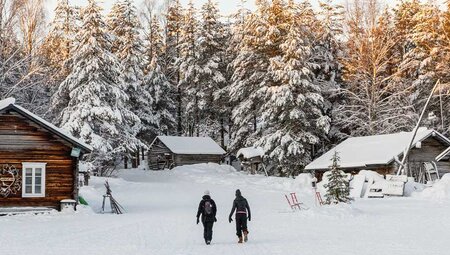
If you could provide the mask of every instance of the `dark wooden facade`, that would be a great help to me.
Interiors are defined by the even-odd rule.
[[[178,154],[173,152],[163,143],[162,143],[157,137],[148,151],[148,162],[149,168],[154,170],[171,169],[176,166],[197,164],[202,163],[210,163],[208,162],[216,163],[220,163],[222,159],[223,155],[197,154]]]
[[[24,163],[46,163],[45,170],[44,182],[45,191],[42,197],[22,197],[23,188],[15,194],[10,194],[5,197],[0,195],[0,207],[48,207],[59,209],[60,201],[64,199],[77,199],[77,192],[78,158],[71,156],[72,149],[77,147],[70,141],[68,141],[57,132],[60,130],[53,131],[51,125],[46,125],[42,119],[38,119],[30,118],[30,113],[17,108],[12,105],[4,109],[0,109],[0,168],[6,166],[14,167],[18,170],[21,180],[24,181],[22,168]],[[80,153],[89,152],[90,149],[83,148]]]

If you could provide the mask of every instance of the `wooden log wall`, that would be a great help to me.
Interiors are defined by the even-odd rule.
[[[44,129],[14,111],[0,113],[0,167],[6,164],[15,166],[22,176],[22,162],[40,162],[47,163],[45,175],[46,173],[45,197],[29,198],[22,198],[22,189],[16,194],[5,198],[0,196],[0,206],[44,206],[59,209],[60,200],[74,198],[76,178],[76,159],[70,156],[72,148],[63,141]]]
[[[160,170],[160,169],[164,164],[165,163],[161,163],[166,161],[166,155],[169,155],[170,159],[171,160],[172,160],[173,154],[163,143],[158,140],[157,140],[148,151],[148,155],[147,159],[148,163],[150,169],[156,170]],[[167,164],[168,166],[171,162]]]
[[[214,155],[194,154],[175,154],[174,157],[174,162],[176,166],[182,165],[186,165],[202,163],[210,163],[208,162],[216,163],[220,163],[222,156],[220,155]]]
[[[409,162],[428,162],[435,161],[436,156],[442,153],[442,152],[449,147],[434,137],[430,137],[423,141],[420,148],[413,148],[410,152],[408,159]],[[450,173],[450,161],[439,161],[441,162],[436,162],[439,172],[441,176],[446,173]]]

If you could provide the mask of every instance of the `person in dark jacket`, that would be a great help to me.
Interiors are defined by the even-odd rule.
[[[251,213],[249,205],[247,201],[242,195],[239,189],[237,189],[235,193],[236,198],[235,199],[229,216],[229,220],[230,224],[233,221],[232,218],[233,213],[236,211],[235,217],[236,223],[236,235],[237,235],[239,239],[238,243],[242,243],[243,241],[247,242],[248,241],[248,237],[247,218],[249,222],[250,220],[251,222]]]
[[[201,217],[201,221],[203,225],[204,229],[204,236],[205,242],[208,246],[211,243],[213,231],[213,224],[217,221],[216,216],[217,208],[215,203],[214,200],[212,200],[210,196],[210,191],[206,190],[203,197],[199,204],[199,205],[197,213],[197,224],[198,224],[200,220],[200,215]]]

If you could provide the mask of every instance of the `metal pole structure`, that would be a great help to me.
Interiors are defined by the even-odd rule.
[[[418,121],[413,131],[413,135],[407,148],[402,159],[401,163],[397,172],[397,175],[404,174],[404,169],[407,157],[408,157],[410,150],[415,138],[419,127],[424,115],[427,108],[436,89],[439,85],[440,84],[440,80],[438,80],[434,86],[430,94],[422,111]]]
[[[444,130],[444,123],[443,108],[442,94],[442,90],[439,90],[439,95],[440,105],[441,121],[441,126],[443,132]]]

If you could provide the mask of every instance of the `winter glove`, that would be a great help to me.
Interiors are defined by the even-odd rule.
[[[231,223],[233,221],[231,217],[229,217],[229,223]]]
[[[215,222],[217,222],[217,218],[215,216],[214,221]]]
[[[251,221],[251,216],[249,215],[248,217],[248,221]]]
[[[199,218],[197,216],[196,224],[199,224]]]

